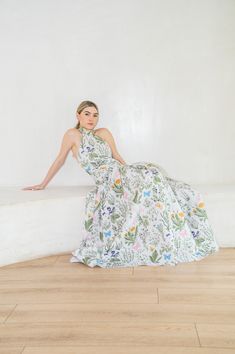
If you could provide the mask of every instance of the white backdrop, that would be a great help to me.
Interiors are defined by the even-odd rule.
[[[39,0],[0,0],[0,94],[1,98],[0,115],[0,158],[1,162],[0,185],[23,187],[41,182],[58,153],[64,132],[77,124],[75,110],[82,100],[93,100],[100,108],[100,119],[97,127],[107,127],[113,134],[120,154],[128,164],[140,161],[150,161],[161,165],[171,177],[183,180],[189,183],[235,183],[235,107],[234,103],[235,81],[235,0],[229,0]],[[84,172],[70,154],[64,166],[48,185],[74,185],[93,184],[92,178]]]

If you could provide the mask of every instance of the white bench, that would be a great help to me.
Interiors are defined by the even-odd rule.
[[[94,184],[89,186],[75,187],[58,187],[48,186],[45,190],[29,191],[22,191],[20,187],[0,187],[0,266],[2,266],[14,263],[62,253],[69,253],[77,248],[82,237],[82,226],[84,214],[86,193],[96,188]],[[235,207],[235,185],[191,185],[201,192],[205,203],[209,219],[213,228],[216,239],[220,247],[235,247],[235,219],[234,215]]]
[[[68,187],[58,187],[48,186],[46,189],[33,191],[28,190],[24,191],[19,187],[0,187],[0,266],[6,265],[14,263],[62,253],[70,252],[78,247],[81,238],[82,224],[82,220],[84,213],[86,194],[96,186]]]

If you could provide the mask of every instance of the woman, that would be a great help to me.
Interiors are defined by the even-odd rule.
[[[112,133],[106,128],[95,129],[99,119],[99,111],[97,105],[90,101],[82,101],[77,110],[78,123],[75,128],[68,129],[63,138],[60,153],[50,168],[45,178],[41,184],[24,188],[24,190],[33,190],[44,189],[52,178],[63,164],[71,149],[73,156],[87,173],[93,177],[96,187],[90,191],[86,197],[82,240],[78,249],[72,252],[71,262],[81,262],[91,267],[98,266],[105,268],[126,267],[143,265],[156,266],[168,264],[174,266],[181,262],[197,261],[219,250],[218,245],[214,237],[205,208],[205,204],[200,193],[194,189],[187,183],[170,178],[161,166],[150,162],[139,162],[127,165],[117,150]]]

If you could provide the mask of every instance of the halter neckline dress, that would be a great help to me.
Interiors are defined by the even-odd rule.
[[[80,126],[81,141],[78,151],[79,162],[82,168],[93,178],[95,185],[93,189],[87,193],[86,197],[81,241],[77,249],[73,251],[70,261],[83,263],[90,267],[98,266],[103,268],[130,267],[143,265],[156,266],[169,264],[173,266],[183,262],[198,261],[219,250],[213,231],[209,222],[203,198],[200,192],[196,190],[186,183],[169,177],[166,172],[161,166],[151,162],[138,162],[124,165],[112,157],[112,152],[109,144],[91,130]]]

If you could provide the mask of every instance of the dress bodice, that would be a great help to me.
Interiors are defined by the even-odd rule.
[[[96,135],[93,129],[87,129],[83,127],[78,128],[81,134],[81,142],[78,151],[81,167],[90,175],[94,178],[96,184],[101,184],[105,182],[105,180],[108,182],[113,168],[121,165],[121,163],[112,157],[112,151],[108,143],[100,137]]]

